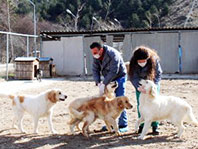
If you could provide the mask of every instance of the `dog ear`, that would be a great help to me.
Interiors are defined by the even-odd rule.
[[[56,103],[57,102],[56,99],[56,92],[52,91],[51,90],[48,94],[48,97],[47,97],[52,103]]]
[[[123,102],[119,96],[118,101],[118,107],[121,109],[125,108],[124,107]]]
[[[158,96],[157,95],[157,87],[156,86],[152,86],[150,91],[150,95],[154,97]]]

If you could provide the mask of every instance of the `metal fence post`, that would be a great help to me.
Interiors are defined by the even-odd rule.
[[[9,56],[9,34],[7,34],[7,48],[6,46],[7,55],[6,68],[6,79],[8,82],[8,70]]]
[[[29,57],[29,37],[27,35],[27,57]]]

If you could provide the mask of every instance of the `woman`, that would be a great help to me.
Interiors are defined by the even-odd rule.
[[[137,104],[138,118],[140,117],[139,106],[139,101],[140,93],[142,93],[138,91],[138,87],[141,85],[139,83],[141,79],[146,79],[153,80],[154,82],[158,87],[158,92],[160,88],[160,83],[162,71],[159,61],[159,57],[155,51],[147,47],[143,46],[140,46],[136,48],[130,61],[129,70],[129,78],[133,86],[135,87],[136,91]],[[157,122],[152,122],[151,126],[152,126],[153,133],[154,135],[158,135],[159,133],[157,130],[159,123]],[[143,128],[143,124],[142,123],[139,127],[138,133],[141,133]]]

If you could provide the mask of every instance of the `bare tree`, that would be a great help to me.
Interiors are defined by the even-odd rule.
[[[112,4],[113,0],[107,0],[105,4],[106,14],[104,20],[105,21],[106,21],[110,13],[111,14],[114,10],[113,8],[112,10],[110,9]]]
[[[85,1],[83,4],[82,2],[82,4],[78,6],[77,12],[75,18],[75,29],[78,30],[77,24],[78,22],[78,20],[80,16],[79,14],[82,10],[86,3]]]

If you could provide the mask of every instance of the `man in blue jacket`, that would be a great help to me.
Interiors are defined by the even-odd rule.
[[[90,46],[91,51],[93,56],[93,65],[92,69],[93,73],[93,77],[95,81],[97,86],[99,86],[101,92],[104,92],[104,89],[105,85],[106,85],[112,81],[117,81],[118,83],[118,87],[115,92],[116,96],[124,96],[125,94],[125,89],[127,77],[127,73],[126,69],[125,64],[121,55],[121,53],[112,47],[106,45],[102,45],[98,42],[93,42]],[[128,131],[128,127],[127,116],[125,109],[121,114],[119,118],[119,122],[118,123],[120,132],[124,132]],[[101,78],[101,74],[104,78],[103,82],[101,79]],[[106,127],[103,127],[102,130],[106,130]]]

